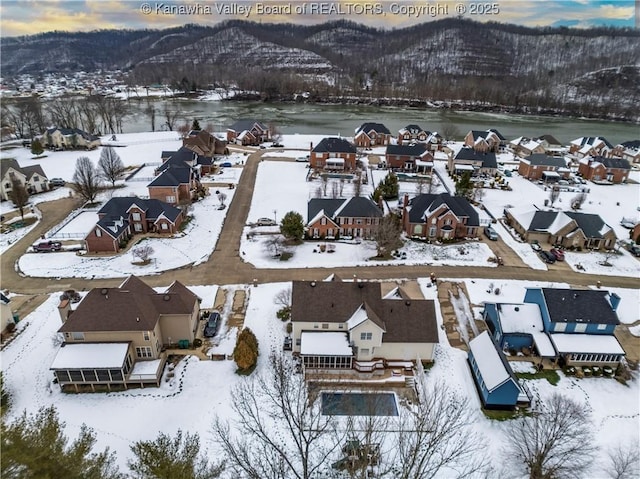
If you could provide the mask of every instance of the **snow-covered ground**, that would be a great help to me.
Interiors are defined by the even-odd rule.
[[[29,218],[37,218],[37,220],[31,225],[7,232],[0,235],[0,254],[2,254],[32,230],[39,222],[41,218],[41,213],[36,208],[33,213],[26,213],[24,216],[25,220]],[[18,216],[14,219],[17,221],[21,220],[21,216]]]
[[[575,271],[591,274],[606,276],[627,276],[636,278],[640,277],[640,261],[626,251],[621,249],[621,255],[611,255],[601,252],[565,252],[565,260],[570,267]],[[606,266],[602,263],[608,263],[612,266]],[[582,269],[578,269],[578,265],[582,265]]]
[[[97,211],[80,211],[75,217],[61,228],[54,234],[46,237],[59,239],[76,238],[83,239],[95,225],[99,219],[98,216]]]
[[[107,257],[92,257],[80,255],[73,252],[41,253],[31,253],[23,255],[19,261],[20,271],[27,276],[46,277],[66,277],[99,278],[121,277],[131,274],[142,276],[150,275],[191,264],[196,265],[206,261],[215,248],[228,208],[218,211],[219,200],[212,190],[211,195],[193,205],[191,214],[194,218],[186,227],[184,231],[172,238],[151,238],[144,240],[155,249],[151,261],[148,265],[132,265],[135,260],[130,251],[119,255]],[[231,202],[235,190],[225,190],[227,205]]]

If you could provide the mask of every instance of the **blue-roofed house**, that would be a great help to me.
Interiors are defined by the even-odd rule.
[[[125,243],[134,235],[148,233],[173,234],[177,232],[183,220],[182,210],[156,199],[143,199],[135,197],[113,197],[98,212],[99,220],[84,239],[87,251],[91,253],[108,252],[118,252]]]
[[[468,359],[472,374],[484,408],[489,409],[513,409],[519,402],[524,403],[530,402],[528,397],[521,387],[503,353],[493,340],[487,330],[470,341],[469,346]]]
[[[440,194],[425,194],[409,199],[408,194],[404,197],[402,218],[404,231],[410,236],[428,240],[445,239],[455,239],[469,237],[477,237],[479,229],[479,217],[477,212],[465,198],[456,196],[451,196],[447,193]]]

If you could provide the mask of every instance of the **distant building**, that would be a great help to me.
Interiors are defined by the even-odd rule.
[[[227,129],[227,142],[231,144],[236,144],[256,146],[271,139],[269,128],[263,123],[254,119],[243,119],[237,121]]]
[[[321,140],[316,146],[311,149],[310,158],[310,166],[315,169],[338,170],[354,171],[356,167],[356,147],[344,138],[332,137],[328,137]]]
[[[563,157],[556,157],[537,153],[520,159],[519,163],[518,172],[522,177],[532,180],[537,180],[542,178],[547,179],[552,175],[558,179],[562,177],[568,178],[570,171],[567,167],[566,162]]]
[[[579,159],[591,156],[601,156],[608,157],[613,149],[613,145],[605,138],[601,137],[582,137],[571,141],[569,148],[569,153],[572,154]]]
[[[397,140],[397,144],[400,145],[416,143],[426,143],[428,138],[431,134],[431,132],[422,129],[419,125],[415,124],[410,124],[399,130]]]
[[[415,172],[430,173],[433,167],[433,154],[427,148],[426,143],[415,143],[417,144],[397,145],[388,145],[386,149],[385,156],[386,165],[390,168],[396,169],[400,169],[404,171]]]
[[[490,129],[485,131],[472,130],[468,132],[464,139],[464,145],[469,147],[478,152],[492,152],[496,153],[504,150],[507,144],[505,137],[496,129]]]
[[[389,145],[391,138],[391,134],[387,127],[380,123],[370,123],[364,123],[355,130],[354,142],[356,146],[368,148],[369,147]]]
[[[476,150],[470,147],[463,146],[453,158],[449,157],[448,166],[449,171],[457,174],[461,174],[467,171],[471,172],[472,176],[483,174],[491,176],[495,175],[497,171],[497,160],[494,151],[484,151]]]
[[[629,161],[621,158],[614,158],[599,156],[582,158],[579,162],[578,171],[583,178],[593,181],[607,181],[613,183],[623,183],[627,181],[631,168]]]
[[[82,149],[91,150],[97,148],[101,143],[100,138],[77,128],[63,128],[53,127],[48,129],[40,137],[43,146],[52,149]]]
[[[197,155],[205,157],[212,157],[215,155],[226,155],[229,153],[226,141],[220,139],[205,130],[191,130],[183,140],[183,146],[195,152]]]

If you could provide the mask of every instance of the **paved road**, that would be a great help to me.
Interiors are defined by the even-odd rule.
[[[588,275],[562,269],[552,269],[548,271],[532,270],[520,261],[513,261],[501,267],[400,266],[386,266],[326,268],[257,269],[241,260],[239,251],[241,235],[248,215],[259,163],[265,150],[258,150],[248,156],[236,191],[215,249],[208,262],[195,267],[188,266],[153,276],[145,277],[145,281],[154,286],[169,285],[174,279],[189,285],[212,284],[236,284],[251,283],[254,279],[261,283],[297,280],[320,280],[335,272],[345,278],[386,279],[427,277],[433,271],[438,277],[457,278],[480,278],[562,282],[574,285],[593,285],[600,281],[603,286],[631,288],[639,288],[640,282],[637,278]],[[72,200],[65,199],[39,205],[45,218],[35,229],[2,256],[2,287],[17,292],[28,294],[46,293],[68,288],[84,290],[94,287],[115,286],[121,283],[121,279],[101,279],[91,280],[76,278],[55,279],[22,277],[15,272],[14,263],[30,244],[64,218],[74,205]]]

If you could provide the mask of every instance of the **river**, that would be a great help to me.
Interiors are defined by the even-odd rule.
[[[629,140],[640,138],[640,126],[636,124],[560,117],[490,113],[399,107],[385,107],[354,105],[338,105],[299,103],[271,103],[239,101],[154,100],[156,111],[156,130],[162,130],[162,112],[167,102],[170,109],[180,111],[181,123],[197,118],[202,128],[211,123],[216,131],[223,131],[239,118],[254,118],[267,123],[274,123],[282,134],[318,134],[352,136],[355,128],[364,122],[383,122],[395,137],[399,129],[409,124],[416,123],[426,130],[433,131],[441,130],[444,124],[450,123],[456,126],[461,136],[472,129],[481,130],[496,128],[509,140],[522,136],[535,137],[550,133],[564,144],[583,136],[605,136],[613,145]],[[147,102],[131,101],[131,114],[124,120],[123,129],[125,133],[151,131],[151,119],[143,112]]]

